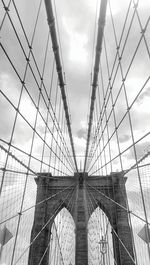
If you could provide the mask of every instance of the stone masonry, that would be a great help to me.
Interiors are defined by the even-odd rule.
[[[51,233],[51,229],[54,219],[59,212],[65,206],[73,217],[76,227],[76,242],[75,265],[88,265],[88,243],[87,224],[90,217],[87,210],[91,203],[93,211],[99,206],[106,214],[112,226],[112,236],[114,253],[114,257],[118,265],[134,265],[134,257],[132,243],[131,230],[129,224],[127,212],[123,207],[127,208],[126,201],[125,179],[122,175],[122,173],[115,173],[108,176],[87,176],[87,173],[76,173],[71,177],[54,177],[49,173],[41,173],[35,180],[37,184],[37,192],[35,213],[33,226],[31,234],[31,242],[34,241],[30,248],[29,254],[28,265],[38,265],[42,258],[41,265],[49,265],[49,249],[47,252]],[[45,200],[43,204],[36,204],[39,202]],[[85,185],[87,187],[88,195],[86,192]],[[72,200],[76,203],[72,206]],[[124,249],[123,245],[125,244],[126,250]],[[75,189],[72,187],[76,186]],[[40,232],[42,228],[42,232]]]

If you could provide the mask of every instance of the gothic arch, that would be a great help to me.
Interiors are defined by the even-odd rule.
[[[93,206],[95,206],[90,216],[89,215],[89,219],[90,219],[92,215],[98,207],[104,212],[108,219],[111,224],[112,224],[111,212],[110,208],[112,207],[107,208],[109,207],[105,207],[107,206],[104,204],[99,200],[98,199],[96,204],[95,202],[95,205]]]
[[[118,239],[119,237],[123,244],[127,246],[129,254],[134,258],[132,245],[131,232],[128,220],[128,214],[120,205],[126,208],[126,201],[125,180],[121,173],[112,174],[108,176],[93,176],[89,177],[87,173],[80,173],[80,178],[82,175],[82,183],[79,182],[79,174],[75,173],[74,177],[53,177],[48,173],[43,173],[36,180],[38,186],[36,203],[42,201],[46,201],[42,204],[37,204],[35,212],[34,222],[31,235],[31,242],[37,235],[40,232],[37,240],[31,245],[29,255],[29,261],[28,265],[38,265],[40,260],[44,253],[49,243],[49,238],[53,221],[56,216],[64,206],[65,206],[72,216],[76,225],[76,265],[83,264],[88,265],[87,230],[87,222],[89,217],[88,214],[88,207],[92,202],[93,211],[99,206],[106,214],[113,228],[113,234],[112,232],[115,259],[118,265],[133,265],[134,263],[128,255]],[[48,255],[45,255],[41,265],[48,265]],[[86,195],[85,186],[87,186],[92,195],[91,199]],[[72,187],[77,186],[77,191],[73,197]],[[71,206],[70,201],[73,201],[73,209]],[[43,230],[43,224],[45,224],[45,228]],[[50,222],[46,225],[49,218]],[[50,197],[50,200],[44,200]],[[38,250],[38,256],[37,253],[37,248]]]
[[[51,239],[49,247],[49,260],[48,265],[53,265],[55,262],[55,252],[57,248],[57,253],[58,264],[61,264],[61,259],[67,255],[68,257],[68,264],[74,264],[75,262],[75,223],[70,213],[67,209],[66,207],[62,207],[62,209],[57,214],[51,227]],[[71,248],[68,247],[68,244],[70,244],[70,237],[71,239]]]
[[[111,231],[111,227],[110,222],[107,215],[106,214],[99,205],[97,208],[92,212],[90,217],[88,221],[88,259],[89,265],[93,264],[94,265],[101,263],[102,256],[101,251],[101,247],[100,242],[103,238],[106,243],[106,252],[104,256],[102,257],[104,258],[106,263],[109,262],[109,257],[111,256],[112,258],[112,253],[114,256],[113,245],[113,240]],[[91,253],[90,249],[91,249],[95,252],[93,253]],[[94,238],[93,236],[94,233]],[[94,260],[93,258],[94,256]]]

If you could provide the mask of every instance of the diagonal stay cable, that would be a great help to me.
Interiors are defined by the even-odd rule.
[[[54,198],[58,195],[69,189],[75,185],[73,184],[60,191],[39,202],[25,209],[20,212],[19,212],[12,216],[0,222],[0,225],[8,221],[9,221],[14,218],[18,216],[19,215],[21,215],[26,212],[32,209],[33,208],[34,208],[39,205],[49,201],[50,200]]]
[[[124,210],[129,214],[135,215],[134,216],[142,221],[147,224],[150,225],[150,222],[147,221],[138,215],[134,213],[134,212],[129,210],[129,209],[118,203],[114,200],[108,196],[106,195],[102,192],[97,189],[89,184],[87,184],[88,186],[92,188],[92,189],[96,191],[106,199],[112,202],[116,205],[123,209]]]
[[[101,109],[99,120],[99,124],[100,124],[100,120],[102,120],[105,113],[105,111],[106,107],[107,107],[111,92],[108,93],[109,88],[110,84],[112,88],[113,87],[116,76],[118,71],[119,66],[119,62],[116,69],[116,70],[114,74],[114,77],[111,85],[110,82],[112,78],[115,67],[117,57],[117,53],[116,52],[115,58],[112,69],[111,74],[109,72],[109,77],[108,88],[106,90],[105,97],[104,97],[105,99]],[[117,47],[116,46],[117,50],[118,53],[118,48],[120,47],[122,40],[122,39],[124,32],[127,21],[127,19],[129,15],[129,13],[131,6],[132,1],[130,1],[126,16],[122,32],[121,37],[119,41],[119,43]],[[122,51],[121,58],[122,56],[128,39],[129,34],[133,21],[135,15],[135,11],[134,11],[129,27],[125,40]],[[115,107],[116,101],[117,99],[119,95],[118,95],[115,100],[114,105]],[[109,121],[109,116],[110,118],[111,114],[110,112],[108,119],[106,120]],[[106,47],[105,41],[104,44]],[[111,111],[112,113],[112,110]],[[99,131],[99,128],[98,129]]]
[[[63,201],[62,201],[54,212],[48,220],[44,225],[42,228],[34,238],[31,243],[27,246],[20,256],[16,261],[14,264],[15,265],[17,264],[24,255],[26,252],[31,246],[39,236],[41,233],[47,226],[50,222],[55,216],[61,208],[66,200],[70,194],[71,193],[72,195],[72,189],[69,193],[68,191],[67,197],[66,195]]]
[[[20,114],[20,115],[23,119],[28,125],[32,130],[33,132],[34,130],[34,128],[25,117],[21,112],[20,110],[15,107],[15,106],[9,99],[1,90],[0,92],[4,97],[10,104],[16,111],[17,109],[17,113]],[[45,144],[49,149],[50,150],[52,151],[54,155],[56,155],[59,160],[61,160],[62,163],[64,164],[62,161],[56,153],[51,148],[47,142],[45,142]],[[35,132],[36,134],[43,143],[44,141],[42,137],[36,129]],[[72,173],[72,171],[66,166],[68,170]]]
[[[134,264],[136,264],[136,263],[132,256],[129,252],[127,248],[118,235],[112,225],[111,226],[111,227],[115,235],[118,239],[126,252]],[[94,197],[91,193],[89,193],[90,195],[94,200],[98,207],[99,207],[98,203]],[[92,186],[88,184],[88,186],[92,187]],[[117,205],[119,205],[118,202]],[[95,190],[97,190],[96,188]]]
[[[59,237],[57,227],[54,219],[54,227],[56,232],[56,236],[58,243],[58,247],[60,251],[60,254],[62,259],[63,265],[65,265],[65,262],[63,256],[62,247],[60,241],[60,235]],[[71,208],[73,208],[75,201],[73,198],[75,196],[77,187],[76,185],[76,189],[74,189],[71,199],[69,201],[68,206],[69,208],[69,204]],[[64,218],[63,222],[65,223],[66,220]],[[61,231],[62,233],[62,228]],[[38,264],[39,265],[42,263]]]
[[[17,113],[17,115],[20,114],[20,115],[29,126],[32,130],[33,132],[34,130],[34,128],[24,116],[20,111],[19,108],[14,105],[7,96],[1,89],[0,92],[3,96],[9,103],[14,109]],[[19,80],[24,83],[25,81],[21,81],[21,78],[14,65],[2,44],[0,42],[0,45],[9,61],[11,64],[16,73],[19,78]],[[35,132],[44,143],[44,141],[42,137],[37,131],[36,129]],[[49,127],[47,127],[52,136],[55,140],[56,144],[58,144]],[[45,123],[46,122],[40,112],[40,110],[38,110],[38,112],[40,115],[45,125]],[[35,107],[37,108],[37,107],[33,99],[30,97]],[[50,145],[49,147],[48,143],[45,143],[45,144],[51,151]],[[24,84],[24,88],[25,88],[27,93],[29,94],[27,89],[25,85],[26,84]],[[55,156],[55,153],[52,149],[52,151]],[[61,160],[58,156],[56,157],[60,160]],[[64,164],[62,161],[61,162]],[[69,169],[68,170],[71,172]]]
[[[50,168],[55,169],[55,167],[54,167],[43,161],[42,161],[36,157],[32,155],[29,155],[28,153],[14,145],[0,138],[0,142],[2,142],[2,143],[7,145],[8,146],[12,147],[13,149],[18,151],[22,153],[22,154],[27,156],[28,158],[29,156],[36,161],[41,163]],[[36,172],[30,168],[19,159],[3,146],[0,143],[0,150],[1,148],[4,152],[8,153],[8,155],[15,159],[17,162],[26,168],[33,173],[28,175],[36,175]],[[63,174],[65,173],[64,171],[56,169],[59,172]],[[7,168],[6,167],[2,167],[4,168],[0,170],[4,170],[7,171]],[[67,176],[69,176],[68,173]]]
[[[142,33],[137,46],[134,53],[132,58],[130,62],[122,82],[121,86],[114,102],[114,108],[115,106],[116,104],[122,89],[124,85],[124,83],[128,75],[130,69],[132,65],[134,59],[139,48],[141,42],[144,37],[144,34]],[[141,93],[143,89],[144,89],[150,78],[150,76],[149,75],[147,79],[144,83],[144,84],[140,90],[137,94],[135,98],[129,107],[119,123],[118,122],[117,129],[118,129],[122,122],[125,118],[126,116],[129,112],[133,105],[136,101],[138,97]],[[150,17],[148,17],[145,25],[144,30],[145,32],[148,26],[150,21]],[[106,143],[104,149],[107,145],[107,144],[113,136],[116,130],[116,128],[110,137],[108,142]],[[107,122],[108,122],[111,116],[113,109],[113,108],[112,108],[109,115],[108,116]],[[96,150],[100,141],[101,137],[100,137],[96,147]],[[125,50],[122,50],[120,58],[121,56],[122,58],[123,52]],[[114,83],[115,77],[111,86],[112,88]],[[106,124],[102,133],[103,134],[106,127]],[[96,161],[95,161],[92,166],[93,167]],[[119,65],[119,63],[117,67],[118,69]],[[108,104],[108,100],[107,102],[106,106]],[[100,153],[99,157],[101,155]],[[103,153],[103,150],[102,151]]]
[[[93,197],[87,188],[86,186],[86,188],[87,194],[89,198],[90,203],[92,208],[92,214],[94,212],[95,208],[92,201],[91,197]],[[108,234],[108,227],[110,223],[107,219],[106,230],[106,231],[104,235],[104,237],[105,239]],[[111,249],[108,242],[108,247],[110,252],[111,252],[112,257],[115,263],[116,264],[117,264],[116,259],[115,261],[114,254],[113,254]],[[99,222],[99,224],[101,228],[101,224]],[[93,199],[95,200],[94,197]],[[100,264],[102,264],[101,262]],[[97,205],[97,202],[96,203]],[[97,217],[98,219],[98,216]],[[100,241],[100,238],[99,239]]]
[[[119,154],[118,154],[105,164],[106,165],[100,166],[102,167],[98,169],[101,169],[111,162],[115,160],[115,159],[119,157],[119,155],[121,155],[125,153],[126,151],[131,150],[129,149],[133,147],[133,144],[130,145],[126,148]],[[134,144],[136,145],[137,144],[148,136],[150,135],[150,132],[147,132],[146,134],[141,137],[136,141],[135,142]],[[95,170],[95,171],[91,173],[91,175],[95,174],[98,170]],[[100,157],[101,154],[100,153],[98,157]],[[90,168],[89,172],[91,170]]]
[[[48,100],[48,106],[45,99],[45,98],[39,85],[36,77],[30,63],[29,56],[26,55],[24,48],[16,30],[16,28],[9,14],[9,10],[5,4],[3,0],[2,0],[4,8],[6,11],[8,17],[12,26],[19,43],[24,55],[26,60],[29,67],[39,90],[45,105],[53,121],[54,121],[55,120],[59,129],[60,136],[63,141],[65,141],[65,140],[61,132],[61,129],[59,125],[56,117],[51,103],[50,98],[47,93],[47,91],[44,84],[44,80],[42,75],[41,74],[35,58],[32,48],[33,41],[30,43],[28,39],[22,22],[16,5],[14,1],[15,0],[12,0],[13,5],[20,23],[20,25],[23,31],[23,33],[27,42],[28,48],[29,46],[30,53],[29,53],[32,57],[36,68],[40,78],[42,86],[45,92],[46,96]],[[39,14],[42,1],[40,1],[40,5],[38,11],[37,19],[36,20],[36,24],[34,29],[33,36],[34,36]],[[29,92],[26,87],[24,82],[24,87],[34,105],[35,105],[35,103]],[[49,105],[51,109],[54,116],[54,120],[53,119],[52,115],[49,109]],[[42,116],[39,109],[39,111],[38,111],[43,121],[45,124],[45,121]],[[66,148],[67,146],[65,142]],[[55,126],[56,128],[56,123]],[[49,128],[48,129],[49,131]],[[57,128],[56,129],[57,131]]]

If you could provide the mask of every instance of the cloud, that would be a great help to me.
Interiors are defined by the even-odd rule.
[[[76,136],[77,149],[78,151],[82,141],[86,139],[86,131],[81,124],[81,120],[85,120],[88,110],[88,99],[90,87],[90,76],[94,33],[97,0],[84,0],[80,2],[76,1],[71,1],[67,2],[63,1],[56,1],[56,5],[62,50],[65,66],[67,84],[71,111],[73,136]],[[24,67],[26,62],[18,45],[11,26],[9,20],[5,20],[5,31],[10,33],[7,36],[7,41],[3,38],[4,43],[8,50],[10,56],[16,64],[21,74],[24,70]],[[136,56],[138,64],[131,66],[135,69],[134,74],[131,75],[132,79],[127,77],[126,81],[129,99],[134,97],[137,93],[138,89],[135,84],[139,84],[137,74],[140,79],[144,75],[146,68],[149,69],[145,60],[146,52],[143,53],[144,46],[141,46],[140,53]],[[39,66],[42,67],[41,59],[43,56],[45,38],[48,28],[45,13],[45,6],[43,5],[38,24],[33,49],[34,53]],[[17,6],[19,10],[24,25],[29,38],[32,34],[33,27],[29,27],[29,25],[34,25],[35,16],[32,16],[33,10],[37,10],[36,5],[33,0],[29,11],[27,2],[23,1],[24,3],[18,2]],[[128,4],[124,1],[112,0],[112,10],[114,15],[114,21],[118,37],[122,29],[125,16],[125,10]],[[4,115],[1,119],[0,123],[2,136],[10,135],[14,116],[12,111],[2,102],[2,108]],[[110,17],[107,17],[105,30],[110,68],[114,59],[114,49],[116,50],[113,32],[111,29]],[[138,106],[131,115],[134,123],[134,130],[141,131],[141,127],[146,127],[149,120],[149,115],[145,116],[144,108],[138,113]],[[31,133],[26,127],[24,130],[24,124],[20,119],[16,133],[15,142],[28,145],[30,144]],[[26,97],[20,109],[31,123],[34,121],[34,108]],[[129,139],[129,126],[127,118],[121,127],[120,125],[119,134],[119,139],[121,144],[127,143]],[[130,34],[127,48],[125,49],[130,58],[131,50],[135,50],[135,44],[137,39],[136,32],[141,36],[139,28],[135,24],[135,34]],[[32,96],[37,102],[38,90],[29,71],[26,82]],[[120,102],[115,109],[116,113],[117,121],[120,121],[126,110],[122,105],[122,94],[119,98]],[[26,46],[22,31],[12,8],[11,14],[24,46]],[[11,71],[2,56],[2,64],[4,68],[8,68],[7,73],[10,79],[9,85],[15,83],[12,79]],[[42,136],[44,132],[44,127],[41,122],[38,122],[37,129]],[[113,97],[115,97],[120,80],[118,78],[113,88]],[[15,94],[20,86],[16,85],[12,87],[13,93],[9,93],[12,97],[17,98]],[[109,123],[110,135],[114,128],[113,118]],[[144,92],[140,97],[141,103],[144,98],[148,97],[148,92]],[[122,59],[126,67],[126,58],[129,57],[125,55]],[[144,0],[144,8],[148,5],[149,1]],[[104,62],[103,66],[106,77],[107,72]],[[46,83],[48,82],[49,74],[46,74]],[[148,10],[144,9],[143,14],[146,14]],[[46,69],[50,69],[48,65],[46,65]],[[68,59],[72,57],[72,62]],[[34,65],[31,59],[32,66]],[[146,112],[149,112],[148,107]],[[38,148],[41,145],[37,144]],[[28,16],[26,15],[28,11]],[[130,53],[128,52],[130,48]],[[41,51],[39,55],[39,50]],[[97,21],[96,28],[97,30]]]
[[[86,140],[87,136],[87,130],[84,128],[82,128],[77,131],[77,136],[80,138],[82,138]]]
[[[136,148],[137,158],[139,159],[143,157],[149,150],[150,152],[150,144],[149,142],[146,142],[142,143],[136,144]],[[131,148],[129,153],[127,154],[127,158],[130,159],[134,159],[135,157],[134,153],[134,149],[132,148]]]
[[[69,18],[63,17],[62,20],[64,27],[65,28],[69,38],[68,37],[69,43],[69,48],[68,57],[71,62],[69,63],[78,63],[82,64],[86,67],[88,56],[88,51],[87,46],[88,38],[86,33],[80,32],[77,31],[76,26],[73,19],[71,18]]]
[[[137,101],[137,103],[140,103],[138,104],[143,103],[143,100],[146,98],[150,98],[150,87],[148,87],[139,97]]]
[[[81,121],[86,119],[88,112],[88,101],[90,86],[90,75],[92,63],[92,53],[94,33],[96,4],[97,0],[70,1],[56,0],[58,15],[58,20],[60,32],[60,37],[62,45],[62,53],[64,59],[68,91],[70,103],[72,121],[73,137],[77,154],[84,154],[85,152],[87,127],[83,125]],[[4,24],[5,26],[2,30],[2,40],[10,56],[22,77],[25,69],[26,62],[14,33],[7,17]],[[144,46],[141,46],[140,52],[136,58],[136,62],[132,67],[133,72],[131,72],[132,80],[128,78],[127,91],[130,102],[137,94],[138,90],[145,79],[144,73],[150,71],[146,59],[146,52],[143,54]],[[1,83],[0,87],[10,98],[13,103],[17,103],[21,85],[16,79],[14,74],[6,58],[2,54],[1,65]],[[141,94],[137,102],[138,103],[131,114],[134,125],[134,134],[142,136],[143,130],[148,127],[149,121],[149,102],[145,106],[146,98],[149,101],[150,93],[150,88]],[[38,65],[41,71],[44,55],[44,45],[48,30],[44,3],[40,15],[40,21],[38,22],[33,49]],[[37,2],[32,0],[28,6],[28,1],[18,1],[17,6],[28,37],[31,39],[35,18],[35,14],[37,10]],[[12,108],[2,96],[0,102],[0,133],[3,139],[9,139],[14,121],[14,112]],[[20,144],[21,148],[25,150],[31,148],[31,143],[32,131],[25,124],[22,119],[18,119],[14,140],[15,145]],[[121,32],[124,20],[126,1],[112,0],[114,18],[117,31],[117,38]],[[134,24],[133,31],[130,35],[125,55],[123,57],[123,66],[127,66],[133,53],[137,40],[136,33],[138,32],[140,39],[141,35],[139,25]],[[106,29],[107,47],[110,69],[113,64],[115,49],[113,31],[110,25],[110,17],[108,17],[106,23]],[[24,94],[24,99],[21,105],[20,110],[32,125],[35,119],[35,110],[28,97]],[[129,134],[130,127],[127,118],[119,130],[119,140],[122,145],[129,144],[130,137]],[[33,98],[37,101],[39,91],[28,68],[26,82],[27,86]],[[24,47],[28,53],[28,47],[18,22],[17,16],[14,13],[14,9],[10,7],[10,12]],[[123,105],[123,95],[120,94],[119,103],[115,109],[117,122],[121,120],[126,110]],[[42,151],[43,142],[36,136],[33,149],[33,154],[38,156]],[[149,141],[136,145],[138,158],[142,157],[149,146]],[[44,133],[44,124],[38,118],[37,129],[42,137]],[[46,65],[45,83],[49,85],[50,63]],[[113,98],[117,93],[117,89],[121,85],[118,77],[113,89]],[[107,72],[105,61],[102,66],[105,73],[106,81],[104,85],[106,89],[108,83]],[[113,140],[111,142],[112,153],[119,149]],[[134,153],[131,149],[126,158],[130,160],[134,159]],[[34,201],[31,195],[26,198],[26,206]],[[11,178],[9,184],[15,187],[17,178]],[[17,194],[21,194],[23,185],[16,186]],[[109,125],[110,133],[114,128],[113,117]],[[31,64],[37,77],[39,78],[31,58]],[[51,142],[51,135],[47,133],[47,142]],[[145,4],[146,7],[150,0],[144,0],[140,2]],[[13,195],[11,192],[8,202],[13,201]],[[119,160],[116,159],[114,162],[119,169]],[[45,155],[49,155],[48,149],[45,149]],[[7,188],[5,195],[10,195]],[[127,28],[125,28],[125,33],[124,38],[127,32]],[[131,193],[136,198],[138,195]],[[146,18],[148,16],[143,16],[142,20]],[[69,143],[67,136],[66,138],[67,143]],[[141,77],[141,82],[137,76]],[[42,112],[46,112],[43,107]],[[19,243],[22,241],[19,237]],[[106,157],[108,156],[106,150]]]
[[[125,134],[119,137],[120,144],[121,143],[127,142],[130,138],[131,137],[127,134]]]
[[[129,192],[127,188],[127,194],[129,205],[130,210],[134,212],[140,217],[141,217],[145,219],[144,213],[143,210],[143,204],[141,196],[141,192],[139,186],[135,188],[135,190],[130,191]],[[149,204],[150,194],[150,187],[146,188],[145,186],[145,189],[143,184],[142,186],[145,202],[145,204],[147,212],[148,218],[150,218]],[[137,217],[136,219],[138,220]]]
[[[15,115],[14,109],[12,107],[1,93],[0,95],[0,114],[1,112],[0,119],[0,132],[1,138],[6,139],[6,140],[9,138],[10,132],[12,128]],[[8,98],[15,106],[17,105],[18,95],[18,84],[15,79],[12,75],[7,73],[8,72],[0,72],[0,91],[2,91],[2,93],[6,94]]]

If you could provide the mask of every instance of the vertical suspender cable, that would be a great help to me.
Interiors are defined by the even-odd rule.
[[[90,109],[90,113],[89,117],[88,130],[86,148],[85,157],[84,168],[84,172],[86,169],[87,157],[88,155],[90,139],[91,135],[91,131],[93,119],[94,106],[96,95],[96,91],[98,83],[99,66],[101,53],[102,47],[103,35],[105,23],[106,11],[107,4],[107,0],[101,0],[100,12],[99,14],[98,29],[97,40],[96,49],[95,60],[93,77],[92,86],[92,91]]]
[[[48,23],[50,31],[53,49],[54,54],[55,58],[57,71],[58,75],[59,84],[61,91],[62,98],[63,102],[66,119],[68,130],[71,145],[74,161],[76,170],[78,173],[78,169],[76,159],[74,146],[72,134],[70,119],[69,115],[68,106],[66,98],[65,86],[62,68],[60,55],[59,51],[59,47],[57,37],[55,25],[55,19],[53,13],[52,3],[51,0],[45,0],[45,4],[47,15]]]

